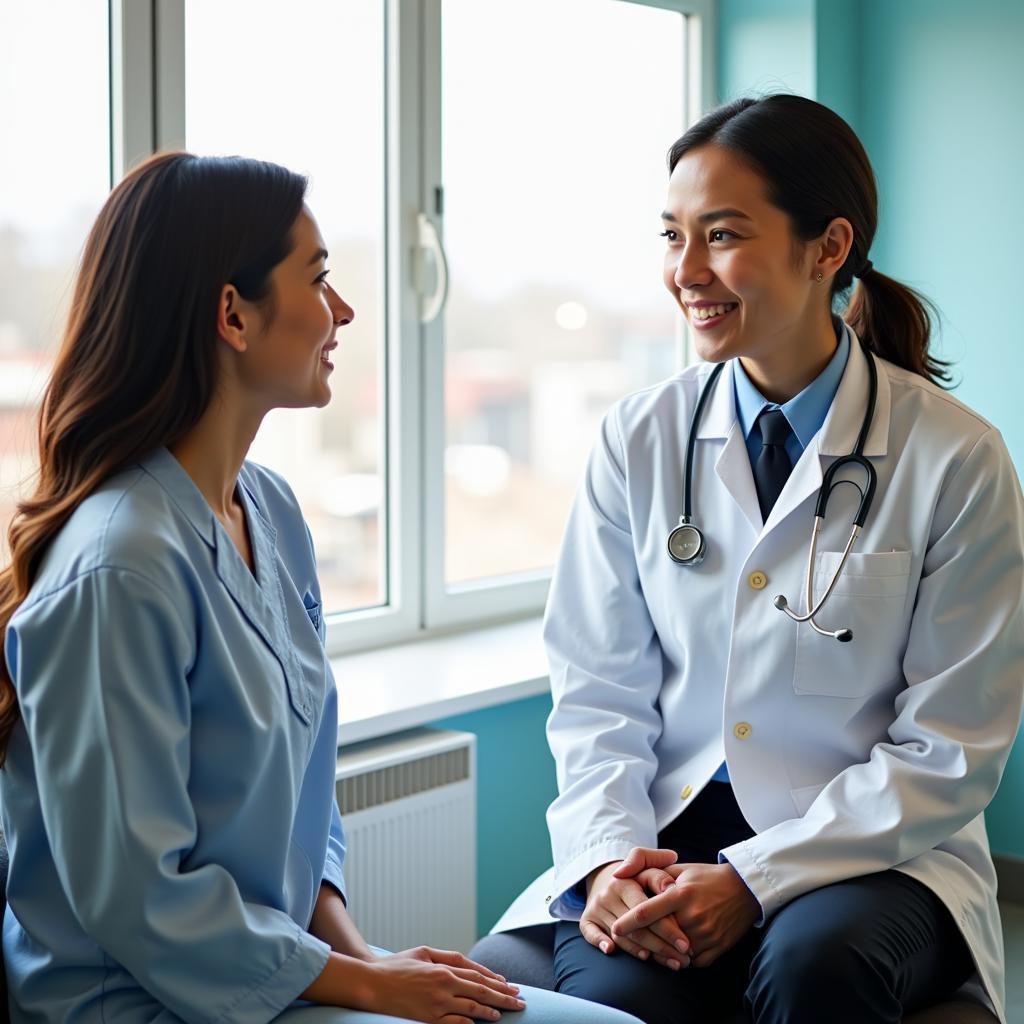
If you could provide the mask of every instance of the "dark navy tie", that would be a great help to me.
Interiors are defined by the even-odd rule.
[[[777,409],[763,411],[757,421],[761,433],[762,447],[754,468],[755,483],[763,520],[767,521],[770,513],[790,474],[792,467],[785,445],[792,431],[783,412]]]

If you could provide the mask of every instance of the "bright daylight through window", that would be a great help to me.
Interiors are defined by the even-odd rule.
[[[539,612],[571,502],[603,415],[619,397],[671,375],[680,364],[680,320],[661,283],[662,244],[658,217],[666,184],[665,154],[693,107],[688,66],[692,28],[676,0],[415,0],[163,0],[142,17],[130,0],[54,0],[0,5],[0,136],[8,159],[0,161],[0,515],[5,527],[35,473],[34,414],[64,326],[73,272],[87,231],[110,188],[111,164],[132,163],[159,146],[270,159],[310,177],[308,200],[330,252],[331,283],[355,310],[355,321],[340,332],[328,408],[274,411],[264,422],[249,455],[283,474],[297,494],[314,536],[332,652],[412,636],[423,629]],[[415,251],[420,210],[438,229],[449,269],[448,300],[436,322],[420,324],[423,261]],[[146,97],[128,115],[124,97]]]
[[[610,0],[521,0],[513,5],[466,0],[445,0],[442,23],[444,231],[452,282],[446,321],[445,413],[447,418],[445,576],[448,584],[550,567],[555,558],[571,500],[603,414],[618,397],[668,376],[676,368],[676,315],[661,283],[662,248],[655,208],[665,189],[665,151],[683,127],[683,18],[676,12]],[[501,39],[501,46],[479,46],[484,38]]]
[[[334,613],[386,602],[383,411],[384,51],[383,6],[377,2],[340,3],[323,0],[185,0],[186,146],[196,154],[237,154],[276,161],[311,178],[307,201],[319,224],[328,251],[331,283],[355,310],[355,321],[338,334],[340,346],[331,385],[334,397],[327,409],[277,410],[266,418],[249,456],[283,474],[294,489],[314,537],[325,608]],[[246,54],[245,61],[225,73],[226,40]]]
[[[85,237],[110,188],[108,0],[55,0],[46,4],[6,3],[0,5],[0,332],[0,536],[0,565],[8,561],[7,529],[17,500],[31,493],[37,468],[35,423],[39,400],[59,345],[67,313],[74,270]]]

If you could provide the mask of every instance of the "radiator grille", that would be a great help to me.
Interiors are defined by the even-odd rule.
[[[348,846],[344,867],[350,913],[366,940],[375,945],[396,951],[422,943],[467,952],[476,938],[476,817],[475,738],[472,734],[442,730],[419,729],[343,748],[337,763],[336,790]]]
[[[437,753],[405,762],[366,772],[353,777],[340,779],[337,786],[339,808],[343,815],[361,811],[453,783],[463,781],[470,777],[470,750],[465,747],[459,749]]]

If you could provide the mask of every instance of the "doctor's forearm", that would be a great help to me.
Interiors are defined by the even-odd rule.
[[[327,882],[322,881],[309,928],[311,934],[329,944],[334,952],[365,961],[372,961],[374,957],[348,913],[343,900],[335,888]]]

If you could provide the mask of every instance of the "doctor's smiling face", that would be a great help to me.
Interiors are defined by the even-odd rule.
[[[324,406],[331,400],[329,377],[334,368],[330,355],[337,346],[337,329],[351,322],[355,313],[328,282],[327,251],[316,222],[308,208],[304,206],[292,230],[292,251],[271,271],[269,298],[260,302],[246,302],[230,284],[222,293],[220,334],[233,351],[230,372],[248,398],[260,408]]]
[[[679,160],[671,175],[663,221],[666,241],[664,282],[687,317],[700,358],[714,363],[739,356],[755,384],[773,401],[794,396],[826,365],[837,344],[831,324],[831,276],[849,252],[849,224],[845,221],[832,222],[822,236],[804,242],[795,236],[789,215],[770,201],[768,182],[728,148],[711,143],[692,149]]]

